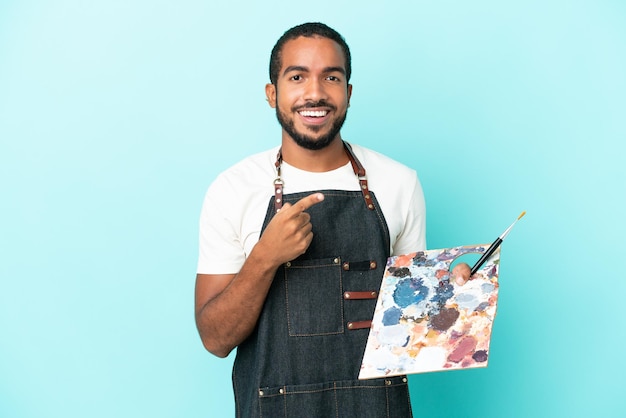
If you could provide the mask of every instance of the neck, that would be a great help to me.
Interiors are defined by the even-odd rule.
[[[333,170],[343,166],[349,161],[348,157],[344,149],[343,142],[339,134],[326,148],[318,150],[309,150],[298,145],[287,135],[283,135],[282,144],[282,152],[283,160],[290,165],[302,170],[313,172],[324,172]]]

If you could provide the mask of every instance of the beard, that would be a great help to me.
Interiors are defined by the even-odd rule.
[[[330,129],[327,133],[317,137],[315,137],[298,132],[295,128],[294,120],[289,118],[282,112],[277,103],[276,108],[276,115],[279,122],[284,131],[295,141],[297,145],[309,150],[319,150],[324,148],[331,144],[338,135],[347,117],[347,111],[334,120]],[[303,108],[326,107],[330,107],[334,110],[337,109],[333,106],[329,106],[324,100],[317,103],[307,103]],[[315,132],[324,128],[320,126],[313,126],[309,128]],[[293,108],[291,112],[295,113],[302,108]]]

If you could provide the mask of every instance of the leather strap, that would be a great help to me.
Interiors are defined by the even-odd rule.
[[[349,330],[355,330],[359,329],[370,328],[371,326],[371,320],[366,320],[368,321],[355,321],[349,322],[348,321],[347,326]]]
[[[284,183],[281,177],[282,153],[282,148],[280,148],[278,152],[277,157],[275,164],[277,171],[277,177],[274,181],[275,197],[275,212],[279,212],[283,205],[283,191]]]
[[[366,205],[369,210],[374,210],[375,208],[369,192],[365,169],[357,158],[354,154],[351,147],[347,142],[343,141],[344,148],[348,154],[351,163],[355,174],[358,177],[362,193],[365,199]]]
[[[344,292],[343,297],[346,300],[354,300],[373,299],[377,298],[378,294],[378,292],[374,291],[348,291]]]
[[[366,171],[358,159],[354,154],[351,147],[347,142],[343,141],[343,146],[352,166],[354,172],[358,179],[360,186],[366,205],[369,210],[374,210],[375,208],[368,188],[368,184],[366,176]],[[283,193],[284,183],[281,176],[282,154],[282,147],[278,152],[275,164],[277,171],[277,176],[274,181],[275,197],[275,211],[279,212],[283,205]]]

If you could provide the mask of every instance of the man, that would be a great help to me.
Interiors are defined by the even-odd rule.
[[[321,23],[307,23],[288,30],[276,43],[270,59],[270,82],[266,87],[266,96],[282,127],[281,147],[247,158],[218,176],[207,192],[200,220],[200,253],[196,283],[196,322],[204,347],[213,354],[224,358],[237,346],[233,377],[237,416],[348,417],[412,416],[406,377],[358,381],[358,373],[387,257],[425,249],[425,210],[422,190],[414,171],[376,152],[342,141],[340,130],[346,117],[352,91],[350,51],[342,35]]]

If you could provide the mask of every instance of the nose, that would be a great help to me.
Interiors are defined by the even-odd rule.
[[[319,101],[323,99],[327,99],[327,95],[322,81],[315,78],[311,78],[306,84],[304,92],[303,97],[306,101],[311,101],[315,102]]]

